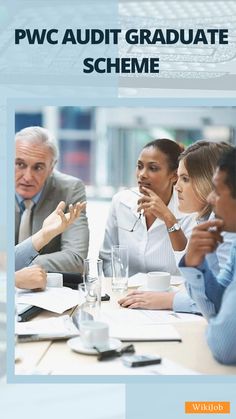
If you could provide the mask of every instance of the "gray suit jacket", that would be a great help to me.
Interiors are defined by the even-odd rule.
[[[47,245],[41,250],[40,255],[35,258],[33,263],[43,266],[47,271],[82,272],[82,260],[87,257],[89,238],[89,234],[87,218],[85,211],[80,215],[78,220],[67,229],[63,234],[56,237]],[[85,189],[84,185],[80,179],[55,171],[47,180],[39,201],[34,208],[32,214],[32,234],[38,231],[42,226],[44,220],[56,207],[61,200],[66,201],[66,212],[70,203],[74,204],[79,201],[81,202],[86,200]],[[16,202],[15,221],[15,243],[17,244],[18,240],[20,220],[20,210]]]

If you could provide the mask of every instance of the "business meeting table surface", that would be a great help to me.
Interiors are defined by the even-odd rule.
[[[36,374],[49,375],[116,375],[156,375],[193,375],[203,374],[206,375],[232,375],[236,374],[236,366],[229,366],[218,363],[213,357],[207,345],[205,336],[207,324],[206,320],[202,316],[193,317],[193,321],[191,321],[191,314],[186,321],[181,320],[179,323],[173,315],[174,327],[181,337],[181,342],[175,341],[146,341],[132,342],[135,348],[135,353],[138,355],[148,354],[149,355],[159,355],[162,359],[162,368],[155,367],[151,366],[147,367],[135,368],[125,367],[120,358],[103,361],[98,361],[97,356],[84,354],[72,351],[65,340],[54,341],[50,340],[31,342],[18,343],[16,347],[15,375],[32,375]],[[104,278],[103,285],[103,292],[107,292],[111,298],[109,302],[102,302],[102,309],[117,310],[124,310],[124,313],[131,310],[120,308],[117,302],[121,295],[111,291],[111,282],[109,278]],[[40,314],[37,318],[47,318],[56,314],[45,312]],[[122,342],[122,346],[126,345],[130,342]],[[153,324],[154,328],[159,326],[157,324]],[[125,329],[126,324],[122,325]]]

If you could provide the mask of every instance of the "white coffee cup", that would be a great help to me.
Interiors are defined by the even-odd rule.
[[[108,348],[109,340],[109,328],[107,324],[103,322],[88,320],[90,321],[84,321],[80,323],[80,336],[83,344],[85,348],[90,348],[88,349],[97,348],[99,349]]]
[[[47,276],[47,286],[50,287],[63,287],[63,274],[61,273],[48,273]]]
[[[158,291],[165,291],[169,290],[171,277],[170,273],[166,272],[157,271],[155,272],[149,272],[147,275],[147,287],[149,290]]]

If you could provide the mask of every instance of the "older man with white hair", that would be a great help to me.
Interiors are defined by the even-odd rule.
[[[65,211],[68,211],[68,205],[86,201],[85,188],[81,180],[71,176],[58,172],[54,168],[58,158],[58,151],[53,137],[47,129],[40,127],[28,127],[16,133],[15,178],[16,201],[15,214],[15,244],[19,243],[38,231],[42,226],[44,220],[57,206],[61,200],[66,204]],[[41,266],[48,271],[82,272],[83,260],[87,256],[89,237],[88,225],[85,208],[78,219],[65,231],[60,235],[51,240],[41,251],[39,255],[34,259],[33,263]]]

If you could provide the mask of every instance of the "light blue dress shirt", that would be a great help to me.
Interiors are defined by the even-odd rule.
[[[29,238],[20,243],[15,246],[15,269],[16,271],[21,269],[30,265],[34,259],[39,254],[34,248],[32,243],[32,239],[30,236]]]
[[[179,267],[182,274],[186,280],[186,287],[190,296],[197,304],[203,314],[209,321],[207,332],[207,342],[215,358],[220,362],[226,364],[236,364],[236,241],[234,241],[231,247],[230,257],[224,268],[221,269],[216,278],[210,269],[206,260],[196,268],[185,267],[184,257],[180,262]]]
[[[24,198],[20,195],[17,193],[15,193],[15,197],[18,205],[20,209],[21,214],[21,216],[25,209],[24,201],[26,199]],[[35,196],[31,198],[31,201],[33,201],[35,206],[38,203],[40,198],[43,191],[43,189],[40,190]]]
[[[227,286],[228,284],[227,278],[223,276],[217,276],[222,268],[224,267],[227,261],[230,251],[232,244],[236,238],[236,233],[227,232],[222,233],[223,239],[223,243],[218,246],[216,252],[207,255],[206,258],[208,265],[210,269],[214,274],[223,286]],[[196,302],[189,298],[189,296],[185,289],[176,293],[173,300],[173,310],[177,312],[198,313],[202,313]]]
[[[15,269],[16,271],[28,266],[31,264],[35,257],[39,255],[39,253],[34,249],[31,238],[30,236],[29,238],[20,243],[15,246]],[[21,214],[21,216],[24,211],[24,198],[17,193],[15,195],[17,203],[20,209]],[[40,191],[33,197],[30,199],[34,202],[35,206],[38,202],[42,193],[43,189]]]

